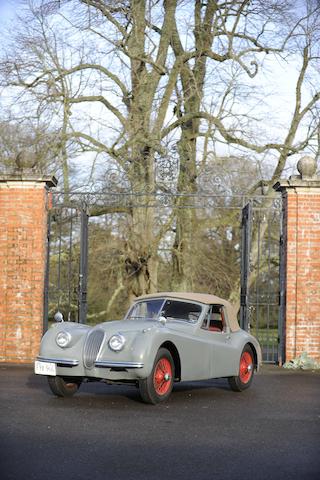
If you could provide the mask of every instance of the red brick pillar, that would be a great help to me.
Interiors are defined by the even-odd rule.
[[[40,177],[33,174],[0,175],[0,362],[28,363],[33,361],[38,352],[39,345],[42,334],[43,320],[44,282],[46,259],[46,240],[47,226],[48,192],[49,187],[57,185],[56,178]]]
[[[286,362],[291,360],[305,352],[311,357],[318,361],[320,360],[320,178],[316,176],[317,165],[315,160],[310,157],[303,157],[298,163],[298,169],[300,175],[291,177],[287,180],[280,181],[273,187],[277,190],[282,192],[284,213],[284,252],[285,272],[285,304],[284,309]]]

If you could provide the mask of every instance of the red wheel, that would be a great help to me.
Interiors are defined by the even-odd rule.
[[[239,392],[247,389],[250,385],[253,379],[255,365],[254,362],[254,356],[251,348],[248,344],[244,349],[242,353],[240,358],[239,369],[239,376],[230,377],[228,378],[229,384],[232,390]]]
[[[154,404],[164,401],[167,399],[172,391],[175,373],[174,362],[171,354],[166,348],[160,348],[156,356],[151,374],[145,379],[139,381],[140,394],[144,402]]]
[[[172,381],[172,367],[170,362],[165,356],[159,360],[154,369],[153,382],[155,390],[158,395],[165,395],[170,388]]]
[[[251,354],[247,351],[244,351],[241,356],[240,363],[239,376],[242,383],[247,384],[250,380],[253,374],[254,368],[253,358]]]

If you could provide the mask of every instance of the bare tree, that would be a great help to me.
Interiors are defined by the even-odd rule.
[[[307,71],[312,69],[318,57],[319,13],[319,4],[310,2],[305,5],[306,11],[300,10],[297,17],[295,10],[297,6],[296,2],[252,2],[246,1],[212,2],[203,3],[195,0],[193,31],[193,49],[186,52],[182,45],[176,23],[172,43],[176,58],[193,58],[193,63],[185,62],[180,74],[181,86],[179,101],[178,118],[169,128],[182,128],[179,140],[180,166],[178,192],[195,192],[198,169],[196,141],[201,136],[210,134],[213,146],[220,141],[254,154],[262,154],[271,150],[279,155],[269,183],[271,187],[283,172],[288,157],[300,151],[316,140],[318,120],[319,89],[313,87],[309,98],[302,107],[302,90],[306,83]],[[241,99],[243,94],[240,88],[240,82],[244,74],[253,82],[261,69],[263,60],[266,55],[271,55],[276,59],[290,62],[291,58],[300,66],[295,93],[295,105],[291,120],[283,130],[288,130],[283,138],[276,141],[264,141],[264,138],[255,138],[249,123],[257,124],[256,118],[259,112],[249,113],[244,108],[241,115],[234,95]],[[190,288],[194,254],[190,249],[193,244],[191,239],[194,228],[193,210],[181,210],[176,223],[176,234],[173,249],[173,283],[175,287]],[[230,84],[224,79],[221,97],[215,104],[205,99],[205,88],[210,78],[216,88],[218,84],[217,77],[213,72],[212,63],[216,71],[221,69],[221,65],[231,63],[238,74]],[[297,134],[303,125],[306,116],[307,130],[298,141]],[[283,24],[283,18],[288,18],[287,26]]]
[[[16,88],[19,115],[28,106],[35,118],[53,124],[59,133],[59,153],[64,176],[64,189],[69,190],[69,149],[77,144],[78,153],[91,162],[87,177],[92,184],[116,184],[118,192],[140,199],[138,209],[132,201],[119,209],[126,214],[127,229],[124,261],[128,293],[135,295],[156,290],[158,285],[159,247],[165,235],[171,232],[173,270],[171,278],[172,288],[187,289],[192,287],[194,230],[197,220],[194,209],[185,208],[185,194],[192,195],[198,191],[198,177],[214,153],[224,148],[233,149],[234,154],[254,157],[257,162],[272,151],[276,160],[270,184],[282,174],[289,157],[308,147],[317,148],[318,122],[319,91],[314,66],[318,61],[319,7],[317,2],[310,1],[296,9],[297,1],[274,0],[267,3],[259,0],[201,1],[166,0],[162,2],[139,0],[124,1],[94,0],[44,0],[29,3],[29,15],[20,18],[21,31],[1,62],[2,84]],[[261,100],[264,90],[256,91],[257,80],[270,56],[282,63],[295,62],[300,68],[296,84],[294,109],[284,135],[273,135],[259,129],[261,115],[258,108],[252,109],[253,97]],[[152,205],[154,195],[160,192],[178,194],[174,207],[163,222]],[[161,163],[165,159],[170,165],[170,179],[160,182]],[[101,206],[92,213],[102,214],[112,210]],[[305,86],[308,81],[310,87],[308,95]],[[118,288],[124,283],[121,277]]]

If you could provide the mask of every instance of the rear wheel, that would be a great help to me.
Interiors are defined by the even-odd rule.
[[[156,356],[151,374],[145,379],[139,381],[139,390],[143,401],[147,403],[156,404],[165,401],[171,393],[175,374],[174,363],[171,353],[166,348],[160,348]]]
[[[80,386],[82,382],[81,378],[64,377],[56,376],[48,376],[48,380],[49,386],[53,394],[60,397],[71,397],[76,393]]]
[[[254,371],[254,356],[251,348],[248,344],[244,349],[242,353],[240,358],[239,369],[239,376],[229,377],[228,379],[230,387],[234,391],[240,392],[248,388],[251,384],[253,379]]]

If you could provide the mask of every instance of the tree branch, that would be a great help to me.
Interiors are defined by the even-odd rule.
[[[82,3],[90,7],[90,6],[94,8],[102,13],[102,15],[106,17],[118,30],[122,35],[126,38],[128,34],[126,30],[113,16],[108,8],[108,7],[103,1],[99,0],[80,0],[81,2]]]
[[[90,135],[77,131],[73,131],[71,132],[66,134],[67,139],[77,138],[86,140],[96,147],[97,148],[99,152],[103,152],[108,153],[113,156],[115,156],[115,152],[114,152],[110,149],[103,143],[97,140],[93,137]]]
[[[69,103],[73,103],[94,102],[99,102],[101,103],[116,116],[123,126],[125,126],[126,122],[125,118],[117,108],[115,107],[107,100],[103,96],[99,95],[95,96],[93,95],[91,96],[83,96],[75,98],[71,98],[69,99]]]
[[[229,143],[236,144],[254,151],[258,153],[262,153],[270,149],[274,149],[279,151],[282,147],[282,144],[274,143],[269,143],[265,145],[260,146],[246,141],[246,140],[236,137],[229,132],[223,124],[221,120],[214,116],[206,112],[202,112],[198,112],[187,114],[183,116],[177,120],[167,127],[163,129],[161,137],[162,138],[166,137],[168,134],[177,128],[186,124],[192,120],[197,118],[200,119],[204,119],[211,123],[215,125],[219,132],[225,140]]]

